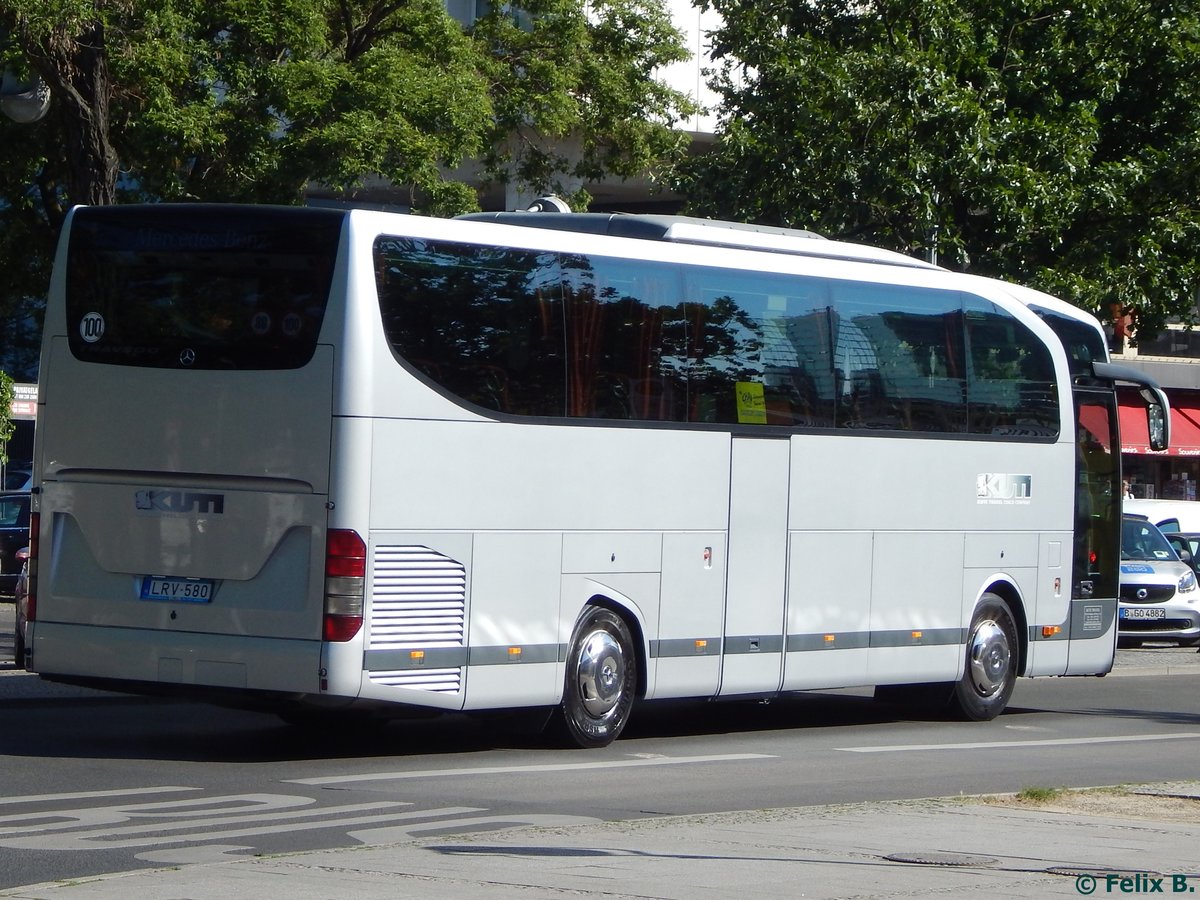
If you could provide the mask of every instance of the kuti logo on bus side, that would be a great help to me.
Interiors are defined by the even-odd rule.
[[[1030,504],[1032,495],[1032,476],[1027,474],[979,473],[977,477],[977,504]]]

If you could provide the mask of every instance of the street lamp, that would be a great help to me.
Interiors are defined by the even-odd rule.
[[[36,73],[23,80],[10,69],[5,69],[0,80],[0,111],[12,120],[21,124],[32,124],[42,119],[47,114],[50,104],[50,88]]]

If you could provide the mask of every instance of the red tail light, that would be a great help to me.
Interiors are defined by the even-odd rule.
[[[355,531],[346,529],[331,529],[328,533],[325,572],[325,602],[322,633],[324,641],[345,642],[356,636],[362,627],[365,588],[366,548],[364,541]]]
[[[366,546],[356,531],[346,529],[329,530],[327,537],[326,577],[348,577],[365,578]]]

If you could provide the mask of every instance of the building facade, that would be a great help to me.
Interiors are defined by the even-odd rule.
[[[1200,331],[1194,331],[1182,324],[1172,324],[1155,339],[1138,341],[1136,346],[1119,328],[1113,337],[1114,360],[1149,374],[1165,389],[1171,404],[1171,446],[1168,451],[1156,452],[1149,449],[1145,419],[1139,401],[1132,392],[1122,399],[1120,413],[1122,432],[1122,459],[1126,478],[1135,497],[1200,500],[1197,484],[1200,480]]]

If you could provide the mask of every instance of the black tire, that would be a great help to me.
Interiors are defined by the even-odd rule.
[[[1005,709],[1014,688],[1019,664],[1019,641],[1014,617],[1007,603],[997,595],[986,592],[981,599],[973,616],[967,639],[966,662],[963,677],[955,684],[950,700],[950,710],[959,718],[975,721],[992,720]]]
[[[634,703],[638,680],[637,657],[629,628],[620,616],[606,608],[591,606],[584,611],[574,630],[567,656],[563,699],[554,716],[552,728],[566,745],[584,748],[601,748],[615,741],[628,722]]]
[[[14,637],[14,661],[17,669],[25,669],[25,646],[24,635],[17,628]]]

